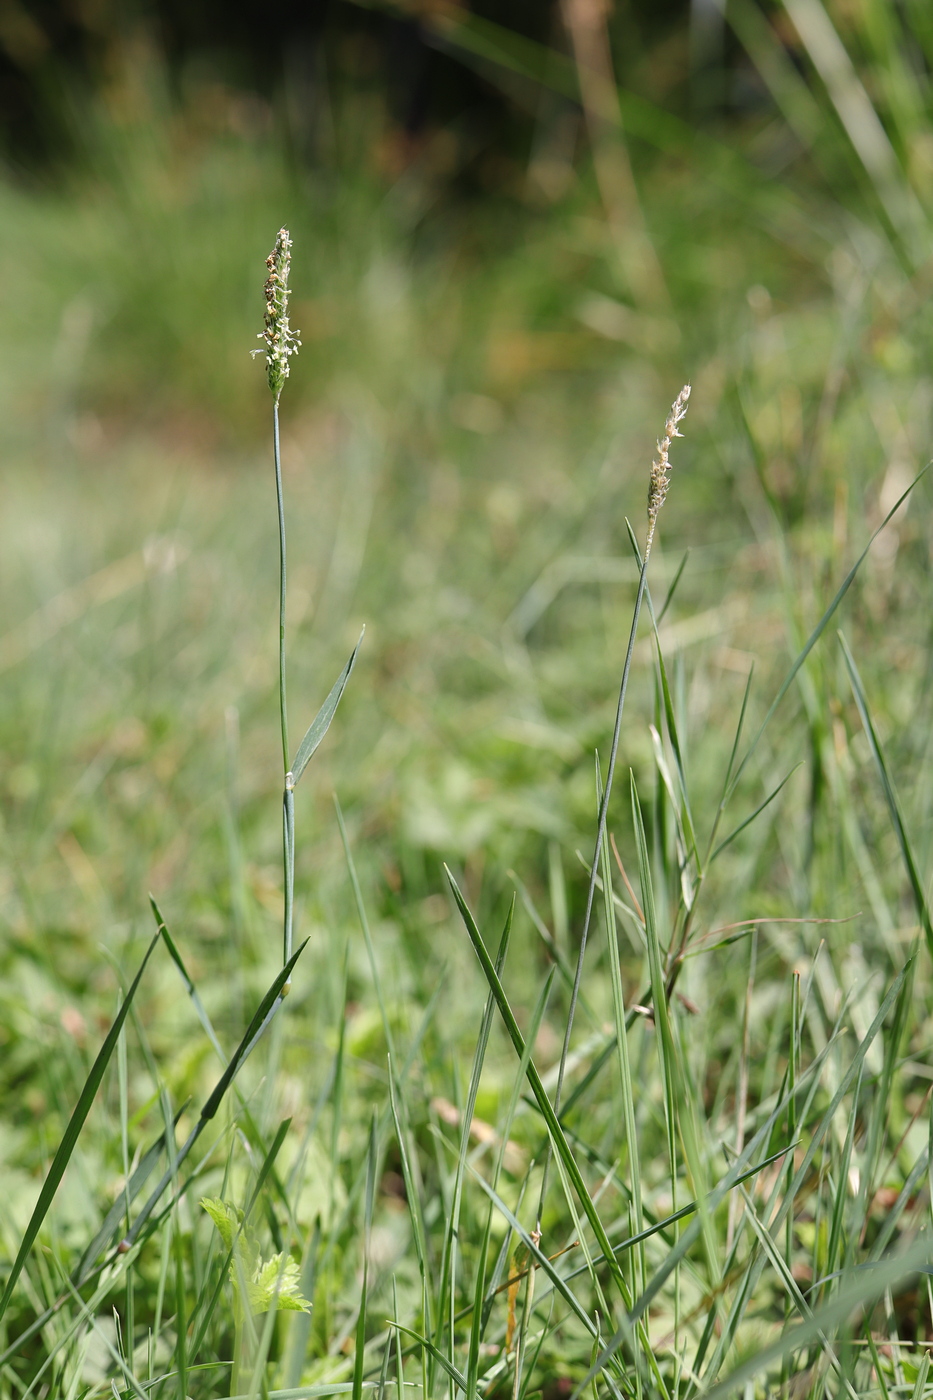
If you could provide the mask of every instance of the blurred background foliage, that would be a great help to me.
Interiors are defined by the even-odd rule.
[[[766,682],[927,451],[930,408],[928,286],[933,153],[925,8],[793,0],[784,5],[523,4],[325,5],[288,8],[107,4],[45,5],[6,0],[0,33],[5,70],[0,278],[3,337],[0,436],[9,466],[3,528],[5,918],[28,944],[65,925],[79,935],[137,928],[147,884],[225,949],[230,917],[269,925],[277,899],[273,682],[274,536],[263,372],[248,354],[260,324],[262,260],[281,222],[295,235],[294,317],[304,344],[283,405],[292,540],[292,697],[313,711],[363,620],[370,625],[360,669],[319,767],[299,860],[309,910],[343,899],[329,794],[337,786],[359,831],[379,905],[402,922],[434,917],[440,858],[473,863],[476,899],[500,899],[511,865],[544,889],[559,848],[573,893],[581,873],[572,851],[591,820],[593,745],[605,742],[633,575],[623,520],[638,520],[654,439],[680,383],[693,379],[694,399],[665,520],[655,588],[692,552],[669,622],[686,730],[700,740],[694,779],[715,787],[743,682],[753,661]],[[927,563],[927,533],[905,513],[875,551],[854,614],[882,667],[906,673],[889,698],[905,760],[921,731],[906,720],[928,691],[913,650],[927,640],[916,591]],[[833,837],[819,802],[826,735],[818,731],[788,797],[816,841]],[[764,859],[776,887],[806,902],[809,882],[789,875],[775,835]],[[633,720],[624,762],[651,762],[646,726]],[[650,715],[651,671],[642,664],[638,705]]]
[[[653,442],[683,381],[695,387],[652,570],[658,600],[691,552],[663,630],[697,811],[714,811],[745,682],[754,665],[751,725],[862,546],[929,455],[933,173],[933,27],[925,0],[650,3],[646,0],[254,6],[1,1],[0,435],[6,470],[0,537],[0,774],[4,1080],[18,1092],[6,1159],[31,1173],[46,1148],[18,1131],[44,1113],[50,1139],[70,1089],[42,1069],[49,1046],[82,1063],[109,1008],[114,980],[99,945],[122,958],[148,928],[147,889],[154,890],[223,1026],[235,1027],[277,963],[281,898],[275,681],[276,542],[267,387],[251,352],[261,325],[263,260],[281,223],[293,231],[294,317],[304,342],[282,401],[291,567],[290,694],[295,730],[315,712],[365,621],[365,647],[337,720],[299,795],[298,882],[315,975],[288,1007],[304,1050],[332,1035],[341,947],[354,916],[330,798],[336,788],[345,810],[398,1015],[474,974],[442,893],[441,860],[455,864],[481,917],[504,902],[515,869],[562,939],[570,939],[593,820],[593,747],[607,744],[635,577],[624,519],[640,524]],[[744,777],[737,804],[751,810],[799,760],[802,765],[751,840],[735,845],[710,881],[708,926],[764,915],[869,915],[870,930],[838,935],[841,981],[867,962],[888,966],[915,917],[834,641],[826,638]],[[928,486],[878,541],[841,617],[864,674],[925,863],[929,853],[930,648]],[[179,1098],[201,1074],[172,969],[154,966],[144,1016]],[[653,653],[641,642],[620,761],[652,792]],[[385,1048],[365,1002],[370,972],[354,944],[352,1052],[379,1061]],[[815,930],[776,936],[768,956],[798,967],[820,940]],[[684,990],[738,1005],[742,987],[708,985],[699,959]],[[451,993],[444,1035],[469,1035],[474,1010]],[[660,870],[667,842],[659,805],[649,822]],[[522,923],[528,966],[540,962],[538,936]]]

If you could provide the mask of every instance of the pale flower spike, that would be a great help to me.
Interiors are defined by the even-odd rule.
[[[301,343],[296,332],[291,331],[288,318],[288,281],[292,242],[288,230],[283,227],[278,234],[274,248],[266,260],[268,274],[264,287],[266,306],[264,316],[265,328],[258,338],[265,342],[265,352],[269,387],[277,405],[285,380],[289,374],[289,357],[296,353]]]
[[[683,387],[673,404],[664,428],[664,435],[657,445],[658,456],[652,465],[649,484],[648,501],[648,548],[653,538],[657,516],[666,499],[670,482],[670,473],[669,451],[674,438],[683,436],[678,430],[678,425],[686,415],[692,386],[688,384]]]

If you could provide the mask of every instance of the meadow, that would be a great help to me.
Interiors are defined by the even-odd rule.
[[[753,4],[730,4],[740,112],[687,122],[666,95],[687,41],[631,74],[612,113],[581,51],[550,55],[483,20],[437,11],[447,44],[535,106],[534,139],[522,160],[443,129],[404,153],[372,91],[334,90],[313,159],[289,142],[287,116],[217,82],[172,83],[154,51],[140,47],[74,115],[77,151],[63,170],[0,180],[0,426],[6,490],[0,528],[0,1086],[0,1394],[11,1397],[412,1395],[485,1397],[928,1396],[931,1290],[931,679],[930,542],[933,34],[923,6],[786,0],[773,27]],[[302,339],[280,402],[289,570],[285,631],[293,750],[366,630],[340,705],[295,794],[295,965],[283,997],[282,788],[278,697],[278,542],[269,396],[259,345],[266,257],[282,224],[293,236],[290,316]],[[647,574],[604,841],[593,844],[645,540],[648,475],[671,403],[686,382],[692,391]],[[577,1002],[573,991],[592,865],[595,900]]]

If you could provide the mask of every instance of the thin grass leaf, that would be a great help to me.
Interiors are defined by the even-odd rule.
[[[222,1063],[226,1064],[226,1057],[217,1037],[207,1012],[181,955],[168,929],[154,896],[150,892],[149,903],[159,931],[162,936],[170,956],[178,969],[201,1025]]]
[[[657,628],[660,620],[654,623],[656,654],[661,685],[666,723],[677,768],[681,797],[680,803],[676,804],[674,810],[683,826],[685,835],[685,850],[692,855],[696,864],[698,877],[702,877],[702,868],[689,799],[685,768],[677,723]]]
[[[228,1064],[227,1056],[216,1034],[209,1016],[180,952],[171,935],[155,899],[150,893],[149,899],[152,911],[170,955],[182,978],[199,1020],[223,1066]],[[266,1157],[269,1151],[269,1145],[250,1111],[249,1105],[237,1090],[243,1129],[250,1144]],[[288,1196],[278,1174],[273,1172],[272,1183],[279,1200],[291,1216],[291,1208]]]
[[[829,1236],[826,1253],[826,1268],[831,1278],[843,1238],[844,1223],[846,1211],[849,1175],[858,1117],[857,1111],[862,1083],[862,1074],[860,1070],[854,1091],[852,1108],[841,1157],[838,1168],[838,1181],[832,1205]],[[823,1279],[814,1284],[810,1291],[824,1284],[829,1280]],[[828,1295],[828,1290],[824,1290],[823,1302]]]
[[[301,742],[292,764],[291,770],[293,786],[297,785],[310,759],[325,736],[335,714],[344,690],[354,667],[364,634],[365,627],[347,662]]]
[[[624,1129],[629,1161],[630,1186],[636,1235],[643,1231],[642,1189],[640,1159],[633,1081],[628,1046],[625,1011],[614,904],[612,898],[612,881],[608,838],[604,832],[601,855],[604,902],[604,914],[607,936],[614,1023],[622,1097]],[[644,1252],[639,1250],[633,1280],[633,1294],[637,1296],[644,1284]]]
[[[875,540],[891,520],[933,464],[930,460],[916,475],[885,516],[848,572],[829,605],[791,666],[744,756],[734,773],[729,790],[731,795],[770,722],[810,653],[822,636],[859,572]]]
[[[708,1199],[711,1210],[720,1204],[727,1190],[732,1190],[758,1175],[769,1166],[779,1161],[798,1146],[800,1142],[794,1142],[772,1154],[733,1179],[727,1186],[725,1177],[710,1193]],[[676,1223],[694,1214],[699,1207],[695,1199],[672,1214],[647,1227],[639,1234],[632,1235],[613,1247],[615,1253],[619,1255],[657,1234],[663,1233]],[[586,1271],[586,1266],[582,1266],[564,1275],[565,1280],[571,1280]]]
[[[322,1384],[318,1384],[267,1391],[267,1400],[322,1400],[333,1395],[351,1394],[353,1390],[353,1382],[330,1382]],[[253,1400],[249,1393],[242,1394],[229,1397],[229,1400]],[[363,1389],[377,1389],[378,1381],[363,1381]]]
[[[527,1068],[528,1082],[548,1130],[549,1136],[562,1161],[606,1261],[625,1295],[628,1289],[614,1256],[612,1248],[573,1155],[563,1129],[558,1120],[533,1061],[529,1058]],[[506,1030],[520,1059],[524,1056],[525,1042],[500,981],[472,915],[449,868],[445,866],[445,873],[487,982],[492,991]]]
[[[675,573],[657,617],[656,626],[660,626],[672,602],[690,556],[689,547],[685,552]]]
[[[307,945],[307,938],[279,972],[260,1003],[231,1059],[201,1111],[199,1118],[185,1142],[171,1160],[168,1168],[143,1207],[127,1236],[127,1242],[131,1244],[135,1242],[159,1200],[197,1140],[217,1111],[227,1091],[257,1043],[282,1006],[285,998],[284,989],[289,982],[294,967]]]
[[[747,1218],[761,1246],[791,1303],[802,1319],[812,1320],[814,1315],[812,1310],[792,1274],[790,1264],[782,1256],[775,1241],[761,1220],[749,1193],[742,1187],[740,1189],[745,1206]],[[839,1363],[828,1339],[823,1331],[819,1331],[816,1336],[831,1366],[838,1373]],[[855,1393],[843,1377],[843,1383],[852,1400],[857,1400]]]
[[[117,1046],[120,1034],[150,957],[159,939],[158,932],[150,942],[134,979],[86,1079],[59,1146],[54,1157],[25,1231],[0,1301],[0,1318],[5,1313],[20,1274],[54,1198],[71,1157],[110,1060]]]
[[[556,1151],[559,1166],[580,1204],[626,1308],[632,1305],[631,1291],[619,1263],[614,1254],[596,1205],[586,1186],[564,1131],[551,1104],[533,1061],[529,1058],[527,1062],[527,1078],[548,1131],[549,1141]],[[445,872],[488,984],[493,993],[507,1032],[521,1060],[524,1056],[525,1042],[500,981],[472,915],[449,869],[445,865]],[[640,1342],[660,1393],[666,1395],[667,1389],[644,1326],[639,1320],[637,1327]]]
[[[349,873],[358,915],[365,942],[384,1033],[389,1054],[395,1059],[396,1055],[391,1024],[383,992],[380,974],[367,913],[340,804],[335,793],[333,799],[342,843]]]
[[[829,1335],[859,1309],[878,1300],[886,1291],[930,1261],[933,1244],[928,1237],[917,1239],[900,1254],[879,1264],[876,1270],[863,1274],[837,1293],[831,1302],[814,1312],[810,1318],[740,1364],[724,1380],[699,1393],[703,1400],[724,1400],[768,1367],[819,1340],[821,1334]]]
[[[460,1141],[440,1271],[437,1324],[438,1330],[444,1326],[448,1296],[452,1304],[455,1288],[456,1253],[459,1234],[464,1175],[468,1156],[471,1126],[474,1115],[479,1085],[495,1012],[494,994],[490,989],[485,1005],[473,1061],[466,1102],[461,1115]],[[496,977],[500,976],[505,964],[512,930],[515,902],[513,895],[500,939],[495,965]],[[452,1350],[455,1341],[451,1327],[449,1341]],[[436,1339],[440,1346],[440,1330]]]
[[[466,1391],[467,1382],[462,1372],[454,1365],[448,1359],[432,1342],[412,1329],[397,1322],[391,1322],[392,1326],[396,1327],[398,1331],[408,1336],[441,1367],[462,1391]]]
[[[389,1061],[389,1080],[390,1102],[401,1161],[403,1180],[421,1278],[425,1280],[429,1277],[427,1230],[422,1209],[421,1196],[415,1178],[408,1141],[409,1133],[407,1122],[403,1122],[404,1101],[399,1093],[391,1057]]]
[[[362,1400],[364,1374],[366,1315],[368,1291],[369,1261],[375,1192],[375,1185],[377,1153],[376,1124],[375,1117],[371,1120],[367,1156],[363,1232],[363,1265],[361,1294],[354,1357],[352,1393],[353,1400]]]
[[[745,819],[725,838],[716,846],[709,858],[710,863],[748,827],[770,804],[779,794],[793,775],[804,763],[801,759],[786,775],[777,786],[751,814]]]
[[[855,700],[881,781],[886,803],[913,894],[919,920],[923,929],[929,950],[933,954],[933,923],[924,888],[904,821],[898,797],[870,711],[861,678],[844,636],[840,631],[838,635]]]
[[[560,1275],[555,1266],[501,1198],[495,1188],[469,1164],[469,1169],[472,1176],[527,1249],[530,1257],[551,1282],[555,1290],[564,1300],[590,1335],[596,1337],[598,1332],[587,1309],[568,1287],[564,1278]]]
[[[487,1214],[487,1218],[478,1249],[476,1275],[474,1282],[473,1311],[468,1347],[466,1379],[467,1383],[465,1394],[467,1400],[477,1400],[480,1349],[485,1323],[483,1304],[485,1294],[487,1259],[490,1239],[492,1214],[491,1209]]]
[[[711,1275],[715,1276],[715,1246],[706,1205],[705,1180],[693,1107],[695,1101],[686,1090],[685,1069],[672,1025],[660,941],[647,841],[634,776],[630,770],[630,793],[649,957],[649,965],[655,1021],[659,1031],[658,1048],[664,1078],[672,1191],[676,1191],[675,1135],[679,1132],[689,1173],[698,1198],[701,1227]]]
[[[91,1275],[95,1261],[103,1248],[111,1241],[125,1216],[127,1197],[132,1204],[141,1191],[165,1149],[166,1140],[163,1132],[143,1155],[128,1181],[125,1192],[113,1203],[97,1233],[86,1248],[72,1277],[72,1282],[79,1288]],[[179,1108],[173,1118],[173,1127],[177,1127],[178,1122],[191,1101],[187,1099]]]

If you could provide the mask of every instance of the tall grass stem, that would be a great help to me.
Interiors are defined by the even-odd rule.
[[[664,435],[657,445],[658,454],[651,468],[648,497],[648,526],[635,603],[620,685],[605,784],[599,808],[594,853],[591,861],[584,920],[561,1051],[555,1095],[555,1114],[559,1115],[565,1074],[576,1008],[580,992],[587,941],[590,927],[601,856],[607,828],[607,817],[621,733],[622,719],[638,626],[647,583],[647,570],[659,512],[668,493],[670,465],[668,455],[673,438],[681,436],[677,427],[686,414],[691,388],[689,384],[684,386],[674,403],[665,425]],[[538,1230],[547,1187],[552,1153],[550,1141],[544,1166],[539,1204]]]

